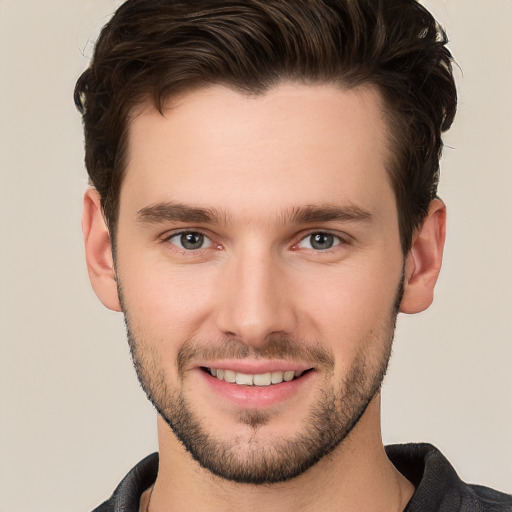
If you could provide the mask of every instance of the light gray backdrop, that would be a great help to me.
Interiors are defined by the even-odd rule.
[[[87,64],[97,32],[119,3],[113,0],[0,0],[0,301],[0,512],[56,512],[87,511],[106,498],[131,466],[157,446],[153,412],[139,389],[132,371],[121,317],[102,308],[90,289],[85,269],[80,230],[81,197],[86,186],[80,119],[72,104],[73,83]],[[430,0],[426,3],[449,30],[452,48],[464,73],[457,71],[460,95],[459,118],[446,140],[441,193],[449,208],[449,226],[445,262],[434,307],[422,315],[401,318],[390,373],[384,388],[384,441],[431,441],[443,450],[464,479],[512,491],[512,418],[510,394],[512,390],[512,342],[510,332],[512,312],[512,120],[512,0]]]

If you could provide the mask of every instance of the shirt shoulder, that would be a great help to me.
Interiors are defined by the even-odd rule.
[[[147,489],[155,482],[158,470],[158,464],[159,460],[158,453],[153,453],[145,458],[130,470],[117,487],[110,498],[91,512],[139,512],[139,507],[140,499],[145,490]]]
[[[416,444],[392,445],[386,447],[387,455],[400,472],[415,485],[416,491],[403,512],[512,512],[512,496],[484,486],[467,484],[461,480],[453,467],[440,451],[432,445],[426,443]]]
[[[469,485],[469,486],[477,498],[484,506],[482,510],[491,512],[512,511],[512,495],[501,492],[484,486],[476,485]]]

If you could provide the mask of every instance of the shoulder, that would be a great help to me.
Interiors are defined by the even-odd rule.
[[[495,512],[507,511],[512,512],[512,495],[501,492],[484,486],[476,485],[469,485],[469,487],[474,494],[476,500],[483,506],[482,510],[486,511]]]
[[[506,512],[512,512],[512,496],[487,487],[467,484],[461,480],[453,467],[440,451],[432,445],[426,443],[416,444],[394,445],[386,447],[387,455],[400,472],[414,484],[416,491],[404,512]]]
[[[158,470],[158,453],[153,453],[145,458],[130,470],[114,491],[111,497],[94,510],[92,512],[139,512],[139,507],[140,499],[145,490],[153,484],[156,478]]]

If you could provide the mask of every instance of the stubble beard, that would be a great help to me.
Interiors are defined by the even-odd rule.
[[[252,436],[223,440],[218,438],[205,428],[196,409],[189,403],[183,389],[169,389],[165,370],[159,362],[159,357],[131,328],[129,312],[123,307],[128,337],[133,363],[141,386],[160,415],[193,458],[204,468],[224,479],[245,484],[272,484],[289,480],[303,473],[329,454],[344,441],[360,420],[372,400],[380,389],[389,363],[398,309],[402,294],[402,281],[388,322],[371,335],[370,345],[380,347],[379,352],[370,357],[361,350],[346,375],[338,385],[328,384],[329,368],[334,368],[334,360],[330,354],[319,346],[307,353],[317,355],[317,359],[322,359],[320,366],[324,368],[324,386],[320,386],[320,398],[310,408],[300,428],[292,438],[273,437],[271,442],[263,441],[258,434],[260,430],[269,420],[269,414],[256,410],[241,411],[238,418],[239,424],[252,427]],[[272,338],[256,357],[271,355],[293,358],[293,354],[304,355],[301,343],[283,338]],[[179,380],[183,382],[184,375],[181,370],[186,365],[187,355],[201,353],[201,344],[189,339],[183,345],[177,357]],[[225,356],[230,351],[240,359],[254,354],[253,349],[233,340],[225,340],[225,348],[219,355]]]

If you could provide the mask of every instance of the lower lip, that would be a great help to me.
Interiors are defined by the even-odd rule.
[[[267,386],[255,386],[239,385],[221,380],[214,377],[205,371],[198,369],[208,386],[219,396],[223,399],[238,407],[250,409],[271,407],[292,398],[296,396],[300,389],[312,379],[315,371],[308,371],[300,377],[288,382],[284,382]]]

